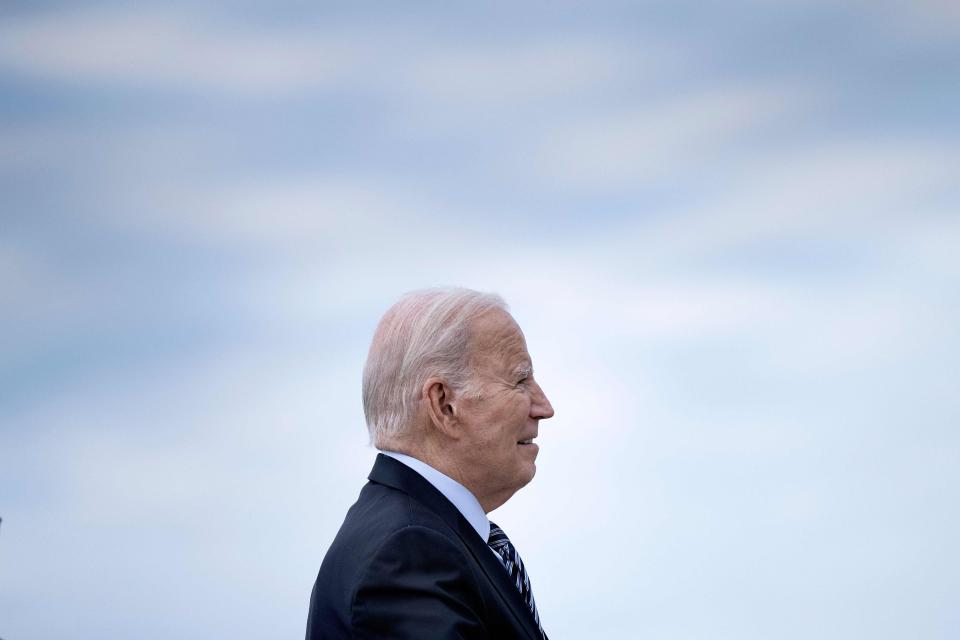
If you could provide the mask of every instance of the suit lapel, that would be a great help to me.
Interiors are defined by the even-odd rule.
[[[490,582],[494,584],[498,593],[508,606],[532,639],[541,640],[540,632],[530,611],[523,599],[519,591],[513,583],[503,565],[494,555],[487,543],[478,536],[476,530],[460,515],[458,526],[455,530],[471,552]]]
[[[370,480],[402,491],[439,515],[465,544],[507,607],[532,640],[541,640],[540,632],[530,612],[517,589],[510,580],[509,575],[486,543],[452,503],[438,490],[419,474],[402,463],[388,456],[379,453],[369,476]]]

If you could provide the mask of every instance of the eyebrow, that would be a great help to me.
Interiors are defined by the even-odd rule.
[[[528,364],[520,365],[514,369],[514,374],[519,377],[529,377],[532,373],[532,366]]]

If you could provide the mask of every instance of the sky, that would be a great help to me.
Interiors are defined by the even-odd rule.
[[[404,291],[456,284],[502,294],[524,330],[536,372],[557,413],[541,425],[537,477],[493,515],[523,554],[550,638],[741,639],[954,639],[960,624],[960,406],[956,364],[960,355],[960,8],[948,0],[509,3],[170,2],[7,2],[0,14],[0,638],[301,638],[318,565],[372,465],[360,400],[360,373],[378,318]]]

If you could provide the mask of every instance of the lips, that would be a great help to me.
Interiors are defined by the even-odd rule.
[[[530,437],[529,438],[518,441],[518,444],[526,445],[533,444],[533,440],[538,436],[535,435]]]

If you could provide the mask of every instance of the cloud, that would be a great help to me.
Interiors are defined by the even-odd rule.
[[[889,248],[899,242],[897,233],[906,232],[921,218],[933,218],[924,224],[949,225],[940,213],[956,180],[957,153],[940,142],[850,137],[825,143],[792,145],[742,156],[727,181],[699,192],[696,202],[664,205],[664,211],[644,211],[648,215],[626,216],[624,224],[606,237],[609,259],[653,270],[682,266],[710,265],[707,259],[736,254],[751,246],[793,240],[795,247],[831,241],[848,242],[857,256],[870,256],[875,247]]]
[[[699,90],[659,104],[650,102],[627,111],[595,113],[544,129],[513,169],[531,174],[542,181],[568,188],[595,190],[637,188],[676,178],[678,173],[718,162],[748,134],[773,124],[786,122],[812,106],[817,95],[809,90],[756,86]]]
[[[575,34],[557,34],[516,39],[494,38],[468,42],[430,42],[413,54],[399,91],[418,101],[433,103],[436,108],[451,105],[468,110],[506,109],[543,104],[550,100],[551,111],[562,110],[564,100],[580,101],[595,91],[609,90],[628,74],[636,81],[648,76],[658,76],[677,66],[682,58],[680,52],[670,48],[660,40],[650,39],[641,45],[616,38],[590,38]]]
[[[128,88],[182,90],[205,93],[220,92],[253,96],[322,88],[345,76],[363,55],[364,48],[356,39],[333,33],[276,33],[234,25],[233,30],[200,15],[179,14],[172,10],[133,12],[76,9],[8,19],[0,30],[0,64],[10,69],[72,86],[120,85]]]
[[[232,21],[226,24],[206,14],[168,8],[142,11],[68,10],[31,14],[9,20],[0,29],[0,66],[68,87],[120,86],[125,88],[242,96],[246,99],[323,91],[350,91],[382,98],[415,111],[426,106],[440,115],[451,109],[507,109],[573,97],[591,89],[614,85],[624,73],[658,73],[675,65],[680,56],[661,39],[649,38],[643,47],[615,39],[568,34],[515,38],[499,37],[460,39],[409,22],[398,26],[342,24],[306,28],[286,26],[269,29]]]

